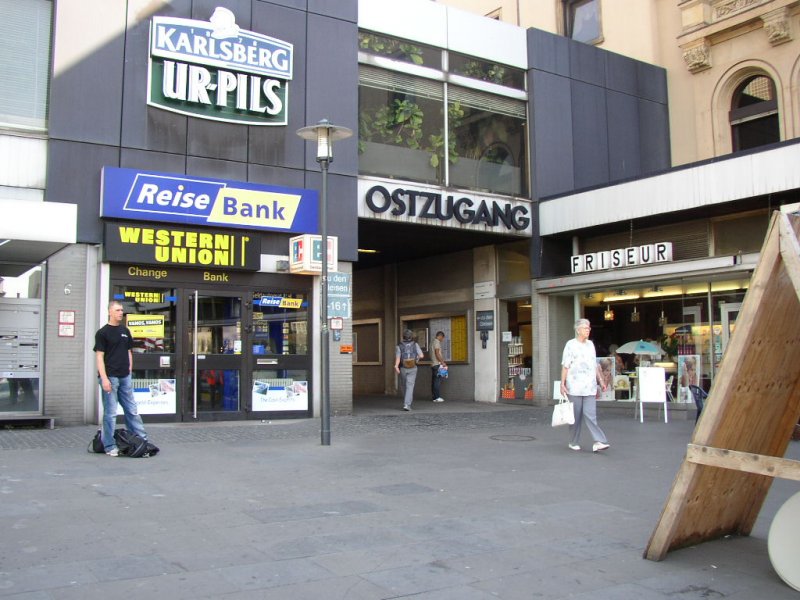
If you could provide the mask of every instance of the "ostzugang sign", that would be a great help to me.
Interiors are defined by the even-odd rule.
[[[315,232],[318,227],[318,203],[316,191],[208,178],[108,167],[102,169],[101,194],[101,217],[153,221],[172,223],[295,233]]]
[[[293,45],[271,37],[238,28],[233,11],[223,7],[217,7],[208,21],[160,16],[151,19],[148,104],[166,110],[195,117],[249,125],[287,125],[288,82],[292,79],[293,63]]]

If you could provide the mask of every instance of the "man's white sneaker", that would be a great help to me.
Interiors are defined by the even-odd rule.
[[[610,444],[601,442],[595,442],[593,445],[593,452],[596,452],[604,450],[610,447]]]
[[[107,455],[111,457],[117,457],[119,456],[119,452],[118,448],[114,448],[111,450],[106,452]]]
[[[444,402],[444,399],[440,397],[433,399],[433,402],[438,403]]]
[[[580,451],[581,449],[580,445],[574,444],[569,444],[568,447],[572,450],[576,451]]]

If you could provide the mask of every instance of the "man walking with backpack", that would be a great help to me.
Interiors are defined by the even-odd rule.
[[[410,411],[413,400],[413,392],[417,374],[417,361],[423,357],[423,353],[419,345],[413,338],[413,331],[406,329],[403,333],[403,341],[396,347],[395,354],[395,372],[400,375],[401,384],[404,388],[404,401],[403,410]]]

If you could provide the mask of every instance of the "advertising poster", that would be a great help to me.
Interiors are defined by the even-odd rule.
[[[308,409],[308,381],[296,381],[283,379],[279,380],[258,379],[254,381],[252,395],[252,411],[303,411]]]
[[[137,404],[139,415],[168,414],[176,414],[176,379],[133,379],[134,399]],[[117,414],[123,414],[122,407],[118,405]]]
[[[700,355],[693,354],[691,355],[682,355],[678,356],[678,402],[685,403],[693,403],[693,398],[689,389],[690,385],[700,386],[700,382],[702,366]]]
[[[615,400],[614,378],[615,376],[615,360],[613,356],[607,357],[597,357],[596,360],[601,376],[601,380],[605,387],[605,391],[598,385],[597,400],[607,400],[611,401]]]

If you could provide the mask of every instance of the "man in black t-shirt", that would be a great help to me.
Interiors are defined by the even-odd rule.
[[[108,323],[96,332],[94,349],[98,374],[103,396],[103,413],[102,440],[107,456],[118,456],[119,452],[114,439],[114,431],[116,423],[117,403],[122,406],[127,430],[147,440],[142,419],[138,412],[134,398],[131,375],[132,365],[132,335],[128,328],[122,325],[124,310],[119,301],[110,301],[108,308]]]

